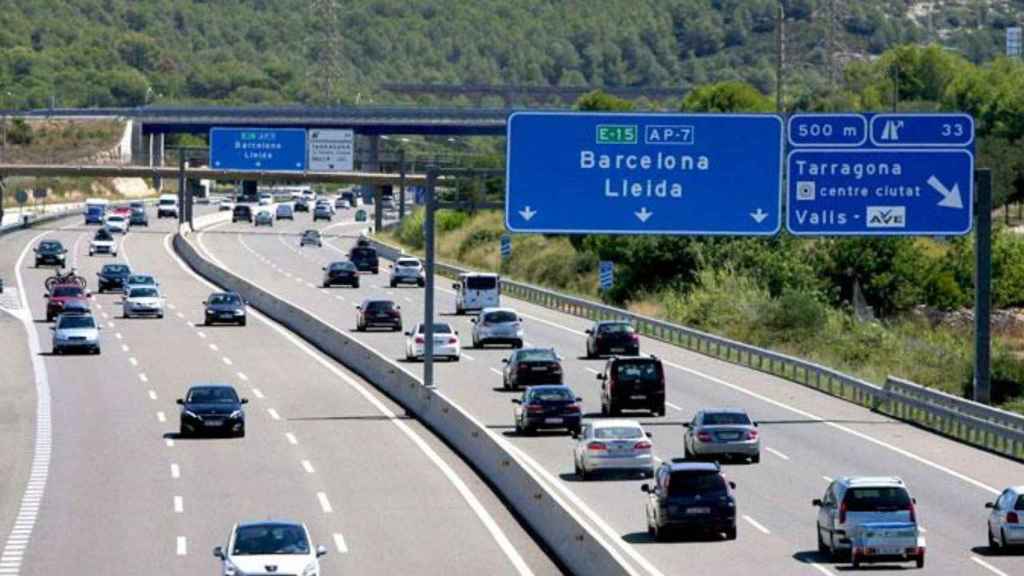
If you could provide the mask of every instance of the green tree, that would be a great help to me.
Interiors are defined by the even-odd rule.
[[[700,86],[691,91],[684,99],[681,107],[682,111],[697,112],[769,112],[774,110],[774,103],[767,97],[748,84],[736,81],[729,81],[715,84]]]

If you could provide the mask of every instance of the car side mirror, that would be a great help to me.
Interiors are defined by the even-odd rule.
[[[985,508],[988,509],[994,509],[994,507],[995,507],[993,502],[986,502],[985,504]]]
[[[213,556],[218,558],[221,559],[225,559],[225,555],[223,551],[223,547],[221,546],[217,546],[215,547],[214,547],[212,552]]]
[[[457,330],[455,331],[454,332],[455,335],[459,335],[459,331]]]
[[[816,498],[812,500],[812,506],[817,507],[821,507],[823,506],[823,502],[820,498]]]
[[[728,484],[731,489],[736,489],[736,483],[733,481],[729,481]]]
[[[452,286],[453,289],[458,290],[459,288],[459,284],[455,283],[453,283]]]
[[[584,333],[588,334],[588,335],[593,333],[592,329],[588,329],[584,331],[586,332]]]
[[[318,558],[326,555],[327,553],[327,548],[323,545],[318,545],[316,549],[316,555]]]
[[[916,498],[911,498],[912,502],[912,503],[916,505],[917,503]]]
[[[688,423],[684,423],[681,425],[685,428],[689,428],[691,427],[691,423],[687,422]]]
[[[409,331],[405,332],[404,331],[404,335],[408,337],[411,337],[412,335],[413,334]]]
[[[326,267],[322,267],[322,271],[326,271],[327,269]]]
[[[755,421],[753,423],[754,428],[755,427],[759,427],[759,422]]]
[[[50,297],[50,295],[49,294],[45,294],[43,295],[44,299],[49,299]]]
[[[512,398],[514,399],[511,399],[511,403],[519,405],[523,404],[522,403],[521,399],[516,398]]]
[[[509,359],[507,358],[503,358],[502,361],[502,363],[508,364],[509,363]]]
[[[598,380],[602,380],[602,381],[607,379],[607,377],[605,374],[601,373],[598,374],[594,377]]]
[[[651,488],[649,484],[645,483],[640,486],[640,490],[645,493],[649,493],[651,492]]]
[[[653,438],[654,436],[652,432],[645,432],[646,436],[649,438]]]
[[[475,318],[471,318],[471,323],[473,323],[473,324],[477,323],[477,319]]]
[[[240,400],[240,404],[248,404],[249,401],[248,398],[243,398]]]
[[[178,398],[176,401],[176,404],[181,405],[185,404],[184,403],[184,401],[182,398]]]

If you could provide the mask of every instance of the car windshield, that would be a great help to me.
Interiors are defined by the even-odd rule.
[[[154,298],[158,296],[158,291],[154,288],[136,288],[131,290],[129,294],[129,298]]]
[[[562,388],[537,388],[531,389],[528,397],[529,401],[536,402],[574,401],[574,397],[568,388],[560,387]]]
[[[550,350],[525,350],[519,352],[518,361],[523,362],[538,362],[542,361],[549,362],[556,362],[557,358],[554,352]]]
[[[726,412],[722,413],[705,413],[703,419],[703,425],[751,425],[751,420],[746,414],[733,412]]]
[[[627,381],[638,381],[651,382],[658,381],[659,376],[656,362],[651,361],[635,362],[627,361],[625,362],[618,362],[615,369],[617,379]]]
[[[393,302],[387,301],[371,301],[366,304],[364,310],[371,312],[379,312],[392,310],[395,306]]]
[[[411,259],[401,259],[397,261],[397,266],[408,267],[419,267],[421,263],[417,260]]]
[[[123,217],[119,216],[111,216],[107,218],[109,222],[113,222],[120,223],[124,221]]]
[[[258,555],[272,555],[309,554],[309,545],[302,527],[295,525],[276,524],[239,527],[237,531],[231,554],[235,556]]]
[[[74,329],[95,328],[95,321],[92,316],[84,315],[61,315],[58,327],[60,329]]]
[[[45,241],[40,243],[39,248],[40,251],[59,251],[63,246],[58,242],[49,241]]]
[[[518,321],[518,317],[514,312],[506,311],[497,311],[486,314],[483,319],[483,323],[509,323]]]
[[[630,333],[634,331],[631,325],[627,323],[608,323],[599,325],[598,330],[601,333]]]
[[[146,285],[150,285],[155,284],[155,280],[151,276],[137,275],[135,276],[130,276],[128,280],[128,284]]]
[[[277,207],[277,211],[280,212],[287,212],[291,211],[291,206],[287,205],[281,205]]]
[[[59,286],[55,287],[51,295],[58,298],[67,297],[74,297],[83,296],[84,292],[82,288],[78,286]]]
[[[353,264],[349,262],[336,262],[331,264],[330,269],[333,271],[351,271],[356,269]]]
[[[94,239],[102,241],[107,240],[111,240],[112,238],[110,232],[104,229],[100,229],[95,233]]]
[[[172,205],[176,204],[176,199],[160,199],[159,201],[159,205]]]
[[[237,295],[229,294],[215,294],[209,298],[208,303],[214,305],[236,305],[240,303],[240,299]]]
[[[192,403],[201,404],[224,403],[229,404],[238,402],[238,397],[236,393],[232,388],[224,387],[207,387],[203,388],[195,388],[191,390],[188,395],[187,402]]]
[[[626,426],[616,426],[612,427],[597,427],[594,432],[594,437],[598,439],[629,439],[644,438],[644,433],[640,427]]]
[[[856,487],[848,490],[844,498],[848,512],[889,511],[903,510],[911,508],[911,500],[906,490],[900,487]]]
[[[447,334],[454,333],[450,325],[443,323],[435,323],[433,330],[435,334]],[[424,333],[424,325],[419,323],[417,333]]]
[[[702,494],[726,492],[726,485],[724,479],[719,473],[715,472],[698,473],[690,472],[678,472],[672,474],[669,483],[669,496],[688,496],[696,494]]]
[[[112,275],[123,274],[127,274],[129,270],[126,266],[122,265],[105,265],[101,271],[105,274]]]
[[[496,288],[497,284],[497,278],[493,276],[468,276],[465,281],[467,289],[476,290],[492,290]]]
[[[308,230],[304,232],[304,236],[307,237],[312,238],[316,238],[320,236],[320,232],[313,230]]]

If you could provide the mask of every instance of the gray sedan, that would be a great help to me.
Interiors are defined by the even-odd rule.
[[[737,409],[710,409],[698,412],[690,423],[683,424],[687,429],[684,442],[685,454],[687,458],[713,457],[728,457],[737,456],[748,459],[753,463],[760,462],[760,438],[757,426],[744,411]]]

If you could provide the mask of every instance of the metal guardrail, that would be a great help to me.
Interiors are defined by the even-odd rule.
[[[854,403],[869,409],[931,430],[971,445],[1019,460],[1024,460],[1024,417],[992,408],[891,377],[884,387],[879,386],[831,368],[784,354],[764,349],[669,322],[633,313],[597,302],[502,278],[501,289],[503,294],[557,311],[592,320],[627,320],[642,335],[728,362],[777,376]],[[380,256],[392,260],[405,253],[401,248],[372,240]],[[438,274],[453,277],[473,270],[438,262],[434,265]]]

